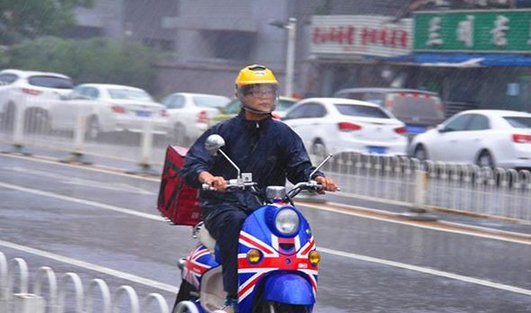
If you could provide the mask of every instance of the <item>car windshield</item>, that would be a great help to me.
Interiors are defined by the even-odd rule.
[[[383,118],[387,119],[390,118],[384,111],[377,107],[366,106],[362,105],[344,104],[335,104],[335,106],[340,113],[344,115],[351,116],[367,117],[374,118]]]
[[[295,102],[287,100],[280,100],[279,99],[278,104],[275,110],[275,111],[279,111],[282,112],[286,111],[293,106]]]
[[[508,117],[507,116],[503,118],[512,126],[516,128],[527,128],[527,129],[531,128],[531,117],[516,117],[518,116]]]
[[[112,99],[127,100],[153,101],[152,100],[151,96],[144,91],[143,90],[129,89],[120,89],[114,88],[108,90],[109,94]]]
[[[28,78],[28,80],[29,84],[35,86],[51,88],[62,89],[71,89],[74,87],[73,82],[69,79],[60,77],[50,76],[32,76]]]
[[[240,101],[236,100],[234,100],[228,104],[223,108],[223,112],[226,114],[236,114],[239,112],[240,112],[241,105]]]
[[[440,102],[439,98],[428,94],[418,93],[397,93],[392,96],[393,101],[392,106],[393,106],[392,111],[395,116],[399,117],[410,117],[412,116],[420,118],[438,118],[439,114],[437,110],[437,103]]]
[[[227,104],[227,98],[219,96],[194,96],[193,99],[195,105],[199,107],[208,108],[220,108]]]

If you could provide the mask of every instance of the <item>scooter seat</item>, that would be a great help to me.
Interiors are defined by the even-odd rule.
[[[201,222],[195,226],[194,230],[194,234],[197,238],[201,244],[205,246],[213,256],[215,255],[215,251],[216,241],[210,234],[206,227],[205,227],[203,222]]]

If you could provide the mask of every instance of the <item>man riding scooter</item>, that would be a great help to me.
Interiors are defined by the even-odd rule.
[[[227,191],[226,181],[235,176],[235,168],[224,158],[214,158],[205,147],[205,139],[212,134],[220,134],[228,142],[223,151],[236,163],[240,165],[242,172],[251,173],[256,180],[258,190],[264,191],[266,186],[284,186],[287,179],[294,184],[306,181],[314,170],[302,141],[298,135],[282,122],[271,118],[271,114],[278,101],[278,82],[270,69],[260,65],[250,65],[241,70],[235,81],[236,96],[242,104],[242,109],[238,116],[218,124],[205,132],[188,151],[181,174],[189,185],[198,188],[203,184],[209,185],[213,190],[201,190],[201,208],[205,225],[212,236],[216,239],[220,249],[223,269],[223,285],[227,294],[225,312],[238,312],[238,281],[237,270],[238,236],[245,218],[261,204],[252,193],[243,191]],[[332,179],[325,177],[323,173],[316,171],[311,178],[322,185],[322,191],[337,191],[337,185]]]

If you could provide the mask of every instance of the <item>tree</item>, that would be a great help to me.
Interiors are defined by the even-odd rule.
[[[94,0],[2,0],[0,3],[0,45],[7,45],[15,43],[27,38],[34,38],[45,35],[60,35],[62,31],[75,24],[75,18],[73,10],[77,7],[81,6],[86,7],[91,7]]]
[[[115,42],[108,39],[97,38],[86,40],[62,39],[54,37],[44,37],[31,41],[27,41],[14,45],[8,50],[9,56],[9,67],[20,69],[58,72],[70,76],[76,84],[85,83],[109,83],[130,85],[153,91],[155,72],[153,66],[163,55],[159,52],[138,43],[126,42]]]

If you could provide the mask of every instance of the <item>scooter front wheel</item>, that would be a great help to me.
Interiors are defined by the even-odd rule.
[[[307,307],[306,306],[298,305],[294,305],[282,303],[274,302],[264,302],[261,306],[254,311],[254,313],[307,313],[309,312]]]
[[[174,308],[172,312],[173,313],[199,313],[199,311],[193,302],[189,301],[181,301],[183,302],[179,302]]]

